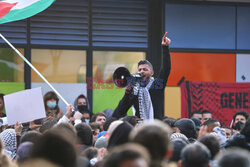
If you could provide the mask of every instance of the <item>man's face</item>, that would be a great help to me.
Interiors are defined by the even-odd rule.
[[[86,99],[84,98],[79,98],[77,102],[77,104],[78,106],[83,105],[87,105]]]
[[[150,69],[149,65],[145,64],[142,64],[138,66],[138,73],[142,74],[143,75],[143,79],[146,80],[146,79],[150,79],[154,73],[153,70]]]
[[[105,121],[106,121],[106,117],[104,116],[97,116],[96,121],[94,122],[98,123],[102,128]]]
[[[212,114],[208,113],[204,113],[203,115],[202,113],[202,121],[204,122],[210,119],[212,119]]]
[[[246,118],[242,115],[237,115],[235,118],[235,124],[239,121],[243,122],[241,123],[246,123]]]
[[[231,130],[226,128],[222,128],[223,131],[225,131],[226,137],[228,139],[232,136],[231,131]]]
[[[84,120],[89,120],[90,118],[90,117],[89,113],[83,113],[82,116],[82,118],[86,119]]]
[[[197,118],[201,120],[202,118],[202,114],[193,114],[192,118]]]

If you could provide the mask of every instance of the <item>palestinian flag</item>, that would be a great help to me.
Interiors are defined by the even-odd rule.
[[[0,24],[8,22],[10,22],[27,18],[32,16],[44,10],[50,6],[55,0],[0,0]]]

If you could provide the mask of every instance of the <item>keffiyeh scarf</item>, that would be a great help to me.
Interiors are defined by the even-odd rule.
[[[137,84],[134,88],[134,95],[138,95],[139,106],[139,110],[140,118],[144,120],[148,119],[153,120],[154,118],[154,114],[153,107],[151,99],[149,92],[149,88],[150,88],[154,80],[154,78],[151,78],[148,84],[144,87],[139,84]]]
[[[4,152],[8,154],[11,158],[12,159],[16,156],[17,144],[16,138],[16,134],[14,129],[7,129],[5,130],[0,134],[0,138],[3,142],[5,146],[4,148]]]

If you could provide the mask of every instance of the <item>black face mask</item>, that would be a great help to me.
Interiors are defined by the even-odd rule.
[[[87,112],[88,108],[87,110],[87,105],[81,105],[77,107],[79,108],[78,109],[80,113],[82,113]]]

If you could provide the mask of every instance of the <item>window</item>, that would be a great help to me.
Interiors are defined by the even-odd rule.
[[[93,111],[94,113],[99,112],[101,112],[108,108],[112,109],[114,110],[122,97],[124,93],[124,89],[118,88],[112,83],[113,73],[115,69],[121,66],[128,68],[128,70],[132,73],[136,73],[137,71],[137,64],[138,62],[146,57],[144,52],[125,52],[105,51],[94,51],[93,54],[93,82],[94,80],[93,87]]]
[[[23,59],[18,56],[13,49],[9,48],[0,48],[0,93],[8,94],[11,93],[22,90],[24,90],[24,63]],[[21,49],[19,48],[20,53],[24,54],[24,49]]]

